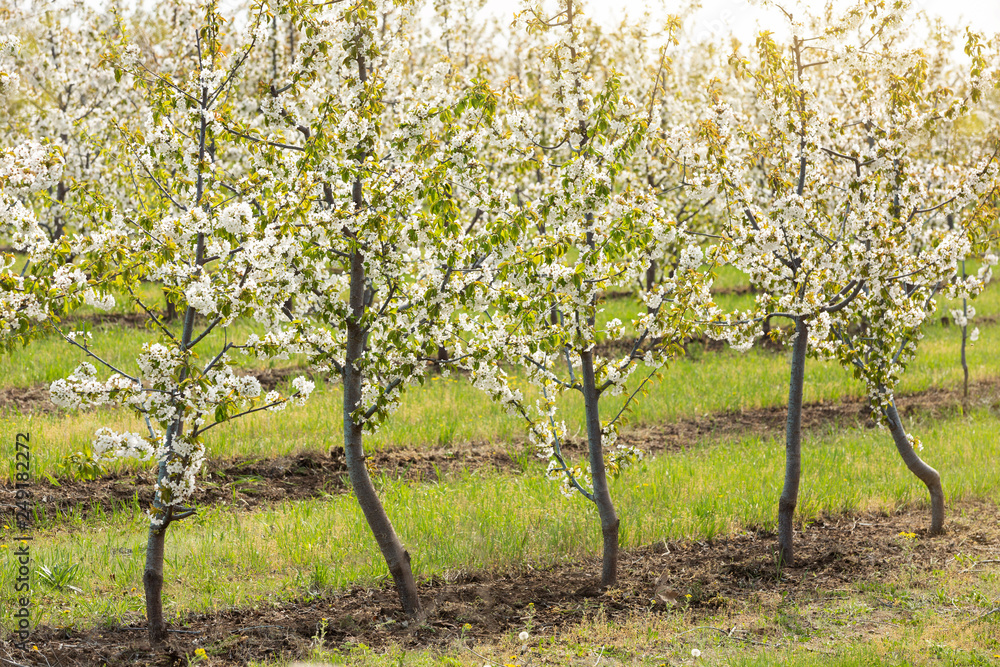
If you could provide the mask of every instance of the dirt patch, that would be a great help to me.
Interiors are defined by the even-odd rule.
[[[313,453],[264,459],[216,460],[209,462],[191,502],[194,506],[231,505],[240,509],[249,509],[275,502],[300,500],[347,492],[350,486],[343,450],[339,447],[329,456]],[[58,487],[43,478],[34,481],[32,488],[35,510],[43,521],[71,513],[86,518],[100,511],[106,514],[118,511],[144,512],[152,503],[154,478],[152,471],[105,476],[96,480],[59,480]],[[387,476],[414,482],[433,482],[450,473],[469,469],[520,472],[521,468],[505,450],[487,445],[471,445],[463,449],[387,450],[369,455],[374,467]],[[13,488],[0,484],[0,521],[13,520],[14,508]]]
[[[61,412],[63,411],[50,401],[49,389],[48,385],[37,385],[29,387],[6,387],[0,388],[0,413],[46,413]]]
[[[149,319],[146,314],[137,312],[129,313],[102,312],[86,314],[74,314],[66,318],[62,323],[63,330],[70,330],[75,326],[82,324],[105,327],[129,327],[136,328],[145,326]]]
[[[341,448],[329,456],[313,453],[266,459],[210,460],[204,467],[209,474],[201,480],[192,501],[196,505],[227,504],[246,509],[284,500],[299,500],[346,492],[350,486]],[[618,442],[638,447],[651,454],[688,450],[706,441],[782,434],[788,414],[784,406],[737,410],[624,429]],[[153,474],[145,472],[106,476],[96,480],[61,479],[59,487],[44,479],[36,480],[33,487],[37,511],[49,519],[72,511],[87,516],[99,509],[105,513],[127,509],[145,511],[152,499]],[[523,469],[507,449],[483,443],[464,443],[447,448],[386,450],[370,454],[374,469],[387,476],[417,482],[433,482],[452,472],[488,469],[519,474]],[[801,425],[807,431],[838,425],[844,428],[873,427],[866,399],[844,398],[838,401],[805,405]],[[956,411],[964,402],[959,391],[934,388],[896,399],[901,414],[939,417]],[[983,406],[1000,410],[1000,377],[971,384],[967,407]],[[13,489],[5,483],[0,483],[0,519],[9,519],[13,512]],[[583,439],[571,438],[564,442],[563,451],[573,456],[582,456],[588,446]]]
[[[0,388],[0,414],[8,413],[26,414],[31,413],[62,413],[67,412],[50,401],[49,385],[40,384],[27,387],[6,387]],[[314,381],[319,381],[308,368],[286,367],[248,370],[238,369],[234,371],[239,375],[252,374],[259,380],[264,391],[270,391],[292,378],[302,375],[312,377]]]
[[[389,588],[357,588],[261,609],[236,609],[207,614],[190,614],[173,625],[167,651],[151,653],[142,627],[117,627],[88,630],[37,628],[30,639],[41,651],[19,651],[8,641],[1,644],[10,659],[22,664],[182,665],[198,646],[206,649],[214,665],[245,665],[251,660],[303,657],[323,627],[327,647],[363,643],[378,650],[395,643],[405,648],[444,647],[464,636],[469,643],[521,630],[530,622],[534,636],[545,636],[600,613],[608,621],[622,621],[637,613],[685,613],[693,621],[742,604],[794,604],[861,582],[885,582],[904,569],[913,575],[950,567],[959,553],[985,560],[1000,554],[1000,512],[993,504],[961,504],[962,518],[951,522],[947,535],[932,538],[925,536],[926,510],[907,508],[894,515],[876,514],[824,517],[796,533],[796,565],[776,571],[773,534],[755,531],[712,541],[659,543],[621,554],[618,586],[604,590],[597,585],[598,561],[593,559],[551,567],[527,568],[513,572],[454,572],[445,577],[422,581],[420,589],[425,611],[415,620],[401,614],[396,594]],[[736,637],[753,637],[751,628]]]
[[[708,414],[700,417],[687,417],[654,425],[642,425],[623,430],[619,437],[619,442],[640,447],[645,451],[653,453],[685,450],[697,446],[706,439],[719,440],[780,434],[785,430],[787,415],[787,406],[768,407]],[[901,415],[937,418],[954,413],[960,408],[986,407],[995,411],[1000,410],[1000,378],[992,378],[970,384],[968,400],[963,401],[960,390],[932,388],[914,394],[898,395],[896,402]],[[845,428],[875,428],[866,398],[844,397],[837,401],[808,403],[803,406],[802,429],[807,430],[818,430],[834,426]],[[565,448],[571,451],[584,450],[586,441],[570,439]]]
[[[637,350],[640,355],[650,348],[650,340],[644,341],[640,347],[636,348],[637,338],[631,337],[627,338],[600,341],[594,347],[594,351],[599,355],[605,357],[623,357]],[[717,340],[704,336],[689,338],[683,345],[686,354],[702,352],[720,352],[727,348],[728,344],[724,341]],[[758,346],[770,350],[783,350],[782,345],[771,343],[769,339],[762,339]]]

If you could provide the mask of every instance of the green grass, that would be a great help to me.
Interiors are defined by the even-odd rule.
[[[984,636],[972,639],[941,638],[941,622],[926,618],[916,622],[904,617],[893,618],[892,627],[883,635],[850,642],[838,641],[810,642],[821,646],[804,645],[799,638],[780,635],[769,643],[720,637],[716,633],[696,632],[701,627],[725,626],[734,619],[730,616],[712,617],[702,622],[673,615],[646,614],[621,622],[601,621],[599,612],[575,627],[543,632],[522,643],[512,632],[493,641],[476,643],[471,647],[457,641],[443,648],[413,650],[396,646],[376,651],[361,643],[348,643],[340,647],[329,646],[319,628],[305,662],[293,663],[318,667],[348,665],[356,667],[482,667],[486,666],[523,667],[530,665],[665,667],[672,665],[695,665],[737,667],[910,667],[917,665],[940,667],[990,667],[999,663],[1000,654],[989,646],[997,643]],[[251,662],[251,667],[289,667],[291,660]],[[768,619],[762,617],[762,626],[769,628]],[[701,652],[695,660],[692,649]]]
[[[0,356],[0,387],[25,387],[49,383],[68,374],[82,361],[89,360],[83,352],[70,346],[60,338],[51,335],[34,341],[29,347]],[[87,325],[93,336],[92,349],[117,367],[129,372],[135,371],[135,359],[144,342],[156,342],[159,333],[150,329],[92,323]],[[616,317],[626,324],[626,335],[636,335],[630,324],[631,318],[645,309],[637,298],[615,298],[604,301],[599,318],[600,325]],[[262,327],[251,320],[240,319],[225,330],[219,329],[207,338],[198,349],[217,350],[224,340],[241,341],[250,333],[262,334]],[[940,317],[961,304],[939,299],[937,315],[927,327],[928,339],[949,341],[952,357],[958,359],[959,329],[941,327]],[[974,303],[979,320],[1000,315],[1000,288],[992,284]],[[301,357],[273,361],[263,364],[254,359],[237,354],[232,356],[237,365],[248,368],[296,366],[305,362]],[[717,301],[722,308],[747,308],[753,304],[754,295],[717,295]],[[729,267],[721,267],[716,285],[729,288],[747,283],[739,272]],[[143,284],[141,289],[147,301],[158,306],[162,301],[157,285]],[[128,304],[125,299],[120,299],[112,312],[136,312],[136,308]],[[70,319],[63,325],[67,330],[84,327]],[[84,306],[76,314],[85,315],[100,312]],[[179,333],[182,324],[178,321],[169,325],[175,334]],[[980,324],[984,332],[993,326]],[[978,346],[985,345],[985,338]]]
[[[729,351],[700,353],[694,345],[691,355],[673,362],[634,405],[629,424],[635,426],[713,413],[784,405],[787,400],[788,355],[755,349],[744,355]],[[523,440],[523,422],[510,416],[460,377],[446,378],[430,375],[423,386],[415,386],[405,393],[400,408],[376,434],[368,438],[368,448],[457,446],[470,442],[512,443]],[[324,451],[342,444],[342,401],[339,385],[320,386],[307,405],[275,413],[258,413],[215,428],[207,437],[210,457],[272,457],[302,451]],[[99,427],[144,431],[143,425],[122,410],[26,416],[10,415],[0,421],[0,441],[12,443],[16,432],[30,429],[36,446],[34,451],[36,476],[67,474],[58,467],[66,455],[83,449]],[[918,392],[933,387],[961,388],[962,372],[958,362],[957,328],[930,326],[916,359],[899,386],[900,393]],[[806,368],[805,401],[834,401],[844,396],[864,397],[864,387],[834,363],[809,359]],[[1000,323],[982,327],[979,341],[969,351],[971,381],[997,377],[1000,366]],[[568,392],[559,402],[571,434],[580,437],[585,433],[582,401],[578,392]],[[602,415],[606,418],[617,413],[625,398],[607,396],[602,401]],[[9,456],[0,468],[0,480],[11,480],[14,462]],[[139,464],[124,462],[112,465],[111,470],[140,468]],[[516,384],[531,398],[534,390],[522,379]],[[633,377],[636,382],[643,376],[641,367]]]
[[[386,576],[384,564],[354,498],[343,495],[295,503],[283,503],[247,514],[213,506],[171,528],[167,541],[166,601],[170,612],[223,608],[377,582]],[[599,526],[594,508],[579,497],[567,499],[534,468],[520,476],[464,474],[435,485],[412,485],[389,479],[378,480],[383,501],[411,555],[417,575],[441,575],[454,568],[507,569],[573,560],[599,553]],[[707,539],[751,527],[773,528],[784,463],[778,441],[750,438],[656,458],[631,469],[614,483],[613,491],[622,525],[621,542],[626,549],[664,539]],[[54,625],[138,621],[146,527],[144,515],[128,509],[99,520],[36,530],[33,552],[37,565],[81,565],[76,584],[84,594],[39,589],[34,601],[38,622]],[[803,522],[824,514],[925,503],[926,490],[904,469],[885,431],[851,430],[807,439],[798,519]],[[1000,421],[992,414],[982,412],[914,426],[924,443],[926,459],[941,472],[949,499],[978,498],[1000,501],[995,475],[994,444],[1000,434]],[[7,556],[0,569],[0,609],[12,610],[14,562]],[[0,533],[5,543],[14,536],[10,529]],[[9,624],[10,610],[0,617]]]
[[[95,360],[55,335],[50,335],[31,342],[27,347],[0,356],[0,387],[28,387],[50,383],[69,374],[82,362],[86,361],[97,367],[100,378],[111,374]],[[117,326],[110,323],[87,323],[71,321],[63,326],[65,331],[88,329],[93,336],[88,348],[104,360],[127,373],[137,373],[136,359],[145,343],[159,342],[159,332],[141,327]],[[251,320],[242,319],[225,329],[217,328],[195,350],[205,356],[205,364],[221,350],[226,340],[241,342],[251,333],[264,334],[264,327]],[[273,360],[264,364],[253,358],[238,353],[230,354],[236,367],[277,368],[302,365],[302,357],[293,356],[286,360]],[[179,336],[182,325],[177,321],[168,326],[175,335]]]

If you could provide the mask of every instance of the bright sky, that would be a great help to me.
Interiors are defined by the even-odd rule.
[[[701,33],[732,33],[744,42],[749,42],[758,30],[765,29],[779,31],[786,23],[777,9],[763,9],[745,0],[701,0],[702,8],[695,16],[691,25],[696,37]],[[912,0],[913,7],[944,18],[949,22],[960,26],[970,25],[989,34],[1000,33],[1000,0]],[[600,20],[617,23],[625,14],[638,18],[647,8],[652,12],[677,12],[682,5],[682,0],[587,0],[587,13]],[[492,12],[511,15],[521,6],[520,0],[488,0],[487,9]],[[821,0],[785,0],[781,3],[794,14],[796,8],[807,6],[817,8],[825,3]],[[551,5],[553,0],[545,0]]]

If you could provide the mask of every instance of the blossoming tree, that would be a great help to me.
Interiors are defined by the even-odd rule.
[[[263,8],[256,7],[238,49],[224,49],[223,18],[210,2],[199,24],[189,26],[194,48],[191,60],[175,59],[172,69],[158,68],[127,35],[110,47],[109,63],[118,79],[131,83],[150,105],[147,117],[121,123],[120,160],[133,188],[127,210],[104,198],[100,188],[89,192],[90,212],[104,221],[104,225],[74,242],[75,253],[93,260],[86,271],[68,263],[52,277],[56,286],[98,285],[92,304],[109,308],[114,302],[113,291],[121,291],[145,313],[156,338],[144,344],[134,370],[116,367],[96,353],[77,332],[62,330],[64,338],[111,374],[101,380],[94,365],[85,361],[68,377],[51,384],[52,401],[69,408],[108,404],[126,407],[146,421],[147,433],[97,431],[91,454],[99,462],[128,456],[155,462],[157,472],[143,580],[150,641],[160,642],[167,634],[162,605],[165,535],[170,525],[195,513],[189,502],[205,457],[204,433],[222,423],[259,410],[282,408],[290,398],[303,401],[314,387],[306,378],[295,379],[293,397],[263,391],[256,377],[236,374],[230,355],[235,351],[275,354],[282,352],[255,339],[231,340],[227,327],[239,316],[252,316],[269,325],[275,320],[287,293],[296,291],[297,277],[288,268],[299,251],[292,224],[300,198],[259,174],[232,179],[239,163],[253,160],[257,145],[221,130],[222,121],[231,111],[231,93],[252,50],[258,47]],[[136,287],[139,280],[161,281],[183,315],[180,329],[166,325]]]
[[[505,210],[504,199],[492,196],[476,156],[495,133],[493,127],[494,93],[483,83],[447,86],[448,62],[441,62],[420,77],[405,71],[406,29],[411,4],[358,0],[343,6],[323,7],[300,15],[299,67],[266,106],[267,133],[251,127],[232,129],[270,149],[267,167],[289,183],[289,190],[309,193],[310,208],[297,233],[303,252],[292,263],[299,280],[291,323],[266,335],[262,341],[307,355],[320,372],[332,372],[343,384],[344,452],[352,488],[392,576],[404,611],[414,615],[421,607],[409,556],[378,496],[366,463],[364,435],[375,431],[395,409],[406,386],[421,381],[439,346],[456,339],[454,311],[462,302],[474,309],[469,286],[482,272],[472,231],[484,210]],[[384,30],[387,15],[393,17],[393,27]]]
[[[934,252],[915,257],[910,253],[912,236],[921,234],[926,214],[946,205],[929,195],[911,165],[924,126],[960,112],[963,103],[925,85],[923,61],[919,53],[901,53],[895,44],[903,7],[884,9],[875,2],[861,2],[808,38],[794,37],[790,48],[782,48],[768,33],[758,36],[756,62],[735,57],[737,70],[755,84],[755,106],[744,115],[721,101],[714,107],[714,117],[698,126],[700,151],[690,150],[688,156],[704,168],[696,184],[716,194],[724,204],[727,230],[719,252],[748,276],[759,292],[755,309],[742,313],[717,314],[718,334],[743,350],[751,345],[760,322],[780,316],[794,323],[793,332],[774,331],[775,336],[793,343],[786,439],[786,475],[779,506],[779,557],[786,566],[793,563],[793,515],[797,503],[801,465],[801,418],[805,360],[808,352],[831,357],[839,352],[834,331],[843,331],[861,316],[866,304],[885,313],[885,302],[902,296],[920,270],[931,284],[966,254],[976,225],[966,224],[938,238]],[[963,189],[950,203],[965,206],[991,192],[995,167],[988,163],[966,167]],[[924,318],[909,303],[908,316],[885,326],[906,327]],[[885,395],[874,391],[873,399],[884,405]]]
[[[472,356],[465,362],[475,385],[526,422],[530,440],[549,462],[548,473],[569,497],[578,493],[596,506],[600,519],[603,546],[601,586],[613,585],[617,579],[619,523],[607,479],[642,454],[632,447],[615,445],[622,417],[659,366],[677,351],[694,326],[690,313],[708,301],[708,283],[700,270],[702,250],[656,203],[654,193],[640,183],[624,186],[618,177],[638,152],[650,149],[646,141],[646,110],[619,92],[620,80],[614,74],[598,86],[584,72],[589,60],[576,27],[578,2],[566,0],[556,16],[544,18],[538,10],[532,10],[527,24],[530,29],[552,29],[556,36],[549,45],[539,91],[531,96],[535,103],[509,113],[508,122],[516,147],[532,167],[519,170],[534,182],[519,191],[520,213],[508,236],[488,239],[488,265],[497,280],[479,286],[492,308],[481,314]],[[632,322],[639,335],[632,349],[619,358],[603,358],[595,350],[598,340],[620,338],[624,326],[617,319],[599,327],[600,296],[605,290],[629,284],[675,242],[684,246],[679,269],[644,295],[649,309]],[[584,405],[589,463],[574,465],[562,448],[568,427],[559,419],[557,399],[567,390],[580,391]],[[512,385],[507,363],[518,364],[543,397],[532,404]],[[534,104],[545,105],[545,113],[554,119],[545,145],[528,119],[542,114]],[[601,419],[601,397],[627,395],[616,416]],[[645,363],[645,379],[628,387],[628,380]]]

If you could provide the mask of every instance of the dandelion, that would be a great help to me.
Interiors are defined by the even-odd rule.
[[[526,631],[522,631],[518,636],[519,640],[523,642],[523,641],[527,641],[529,638],[529,633]]]
[[[691,653],[692,657],[696,659],[700,657],[701,653],[700,649],[694,648],[691,651]]]

